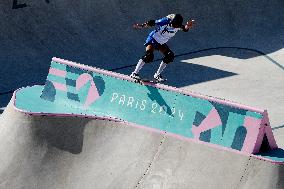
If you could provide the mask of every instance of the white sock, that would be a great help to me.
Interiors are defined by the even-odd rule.
[[[165,68],[166,68],[167,64],[162,61],[156,73],[155,72],[155,76],[160,75]]]
[[[134,73],[138,74],[140,70],[141,70],[145,63],[141,58],[138,62],[134,71]]]

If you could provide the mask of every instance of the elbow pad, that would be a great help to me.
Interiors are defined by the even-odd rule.
[[[155,20],[150,20],[145,23],[149,26],[155,26]]]

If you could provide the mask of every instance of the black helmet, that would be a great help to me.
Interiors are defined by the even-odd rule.
[[[181,14],[175,14],[175,15],[172,20],[171,22],[172,26],[179,27],[181,27],[183,22],[183,16],[182,18]]]

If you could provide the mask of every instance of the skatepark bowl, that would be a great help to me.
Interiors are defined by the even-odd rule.
[[[284,1],[278,0],[269,2],[256,0],[248,1],[206,1],[199,2],[191,0],[168,1],[75,0],[2,0],[0,4],[0,40],[0,108],[0,189],[73,188],[115,188],[166,189],[170,188],[255,189],[284,189],[284,98],[283,94],[284,72]],[[195,19],[195,26],[187,33],[179,32],[167,43],[175,54],[175,59],[163,72],[168,79],[166,83],[137,83],[128,76],[133,70],[145,50],[143,44],[148,34],[154,28],[138,30],[132,28],[133,24],[163,17],[172,13],[181,13],[185,20]],[[163,57],[156,51],[154,62],[144,66],[140,73],[142,77],[149,78],[154,74]]]

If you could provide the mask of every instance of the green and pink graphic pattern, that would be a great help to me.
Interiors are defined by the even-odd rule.
[[[210,97],[199,95],[192,93],[186,93],[178,89],[164,85],[158,84],[137,84],[128,76],[90,67],[56,58],[53,58],[46,82],[45,86],[36,86],[25,88],[17,91],[15,104],[16,108],[26,112],[37,114],[68,115],[95,117],[115,119],[122,120],[155,130],[165,131],[174,135],[208,143],[218,146],[240,151],[247,153],[258,153],[264,138],[271,149],[277,148],[269,123],[268,116],[266,111]]]

